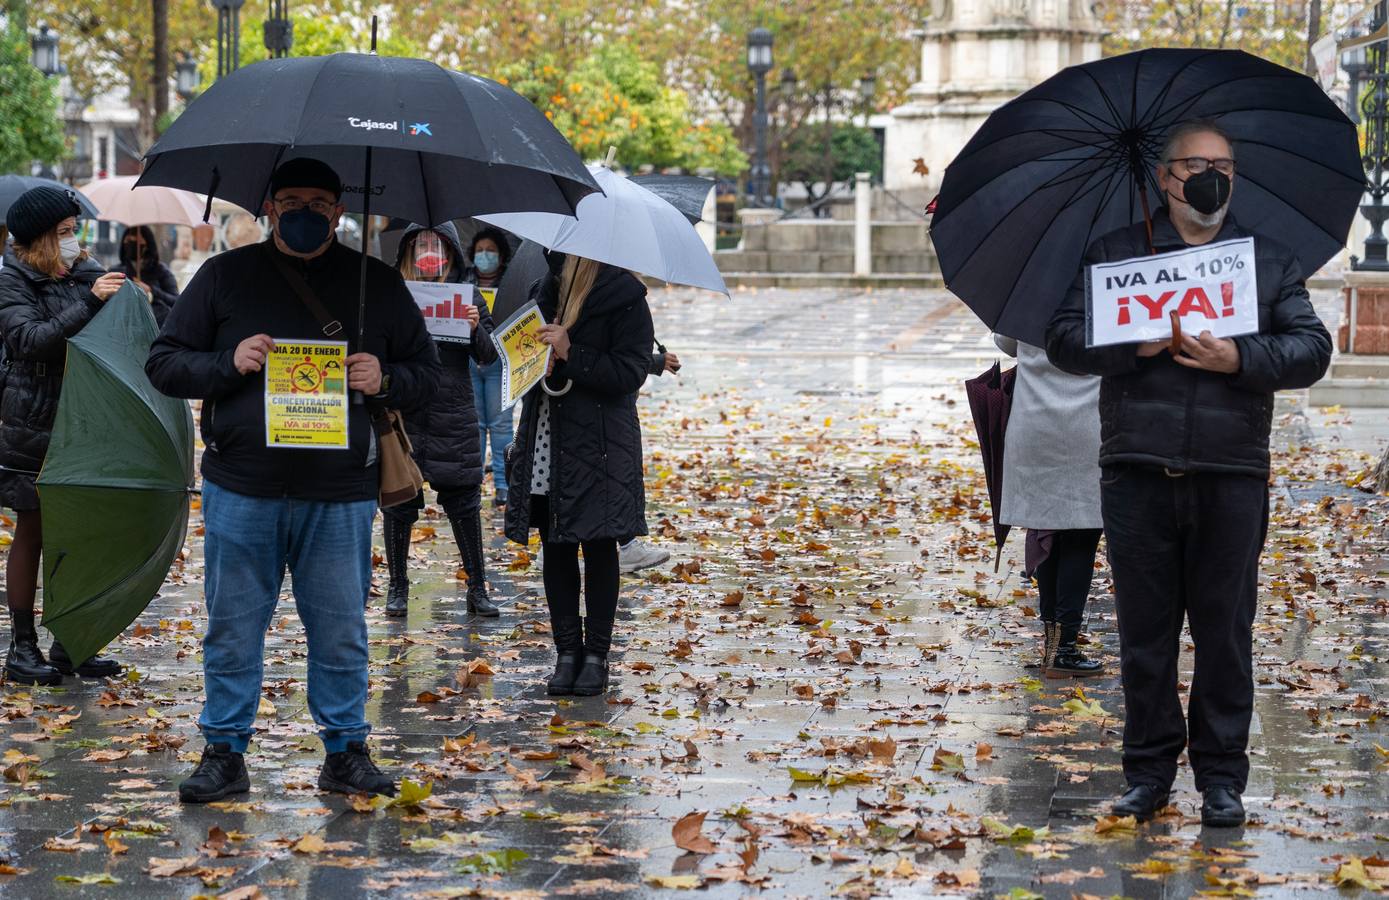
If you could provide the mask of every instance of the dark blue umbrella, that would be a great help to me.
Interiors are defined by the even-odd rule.
[[[1231,213],[1243,226],[1268,234],[1291,248],[1309,276],[1343,248],[1365,186],[1356,128],[1312,78],[1237,50],[1151,49],[1070,67],[994,111],[946,170],[930,230],[946,285],[994,331],[1041,346],[1045,327],[1080,270],[1084,253],[1093,239],[1142,220],[1162,199],[1153,174],[1168,132],[1184,120],[1213,119],[1233,136],[1237,163]]]
[[[53,187],[62,190],[71,191],[85,218],[97,218],[99,214],[95,206],[79,191],[65,184],[43,177],[16,175],[0,175],[0,221],[19,196],[31,189],[38,187]]]

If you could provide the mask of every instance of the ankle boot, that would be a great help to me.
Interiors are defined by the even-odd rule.
[[[573,694],[577,696],[597,696],[608,690],[609,680],[608,658],[606,654],[598,654],[586,649],[583,655],[583,664],[573,686]]]
[[[547,683],[547,693],[551,696],[567,696],[572,694],[575,681],[578,676],[584,645],[583,621],[579,616],[552,617],[552,630],[557,652],[555,671]]]
[[[500,609],[490,601],[486,586],[486,574],[481,521],[478,511],[471,511],[455,517],[451,516],[450,521],[468,579],[467,610],[469,614],[485,617],[496,617],[500,615]]]
[[[48,663],[39,647],[33,610],[11,610],[12,636],[4,667],[5,680],[16,684],[51,686],[61,684],[63,676],[59,670]]]
[[[55,640],[50,648],[48,656],[51,665],[65,675],[76,675],[89,678],[105,678],[120,676],[123,667],[116,660],[95,655],[80,663],[74,664],[61,641]]]
[[[387,600],[385,611],[387,616],[404,617],[408,611],[409,582],[408,577],[408,558],[412,523],[389,514],[383,514],[383,529],[389,577]]]
[[[1041,648],[1041,655],[1040,666],[1044,671],[1050,667],[1055,654],[1059,635],[1059,624],[1053,621],[1043,620],[1043,638]]]
[[[1078,649],[1077,640],[1080,630],[1079,626],[1058,626],[1055,650],[1045,670],[1045,676],[1052,678],[1097,676],[1103,674],[1103,668],[1100,662],[1088,658]]]

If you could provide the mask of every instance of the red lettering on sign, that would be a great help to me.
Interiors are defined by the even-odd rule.
[[[1117,298],[1118,310],[1118,319],[1117,324],[1120,326],[1130,325],[1131,321],[1129,306],[1130,297],[1125,296]]]
[[[1144,294],[1138,294],[1134,296],[1134,300],[1143,305],[1148,311],[1150,320],[1159,320],[1163,318],[1163,306],[1176,295],[1176,291],[1169,291],[1162,294],[1156,300]]]
[[[1199,312],[1207,318],[1214,319],[1218,317],[1203,288],[1196,286],[1188,289],[1177,310],[1179,316],[1184,316],[1191,312]]]
[[[1222,282],[1221,287],[1222,303],[1223,307],[1222,314],[1223,317],[1232,317],[1235,315],[1234,302],[1234,287],[1233,282]]]

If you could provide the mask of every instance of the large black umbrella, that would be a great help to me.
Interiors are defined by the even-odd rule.
[[[1289,245],[1309,276],[1343,248],[1365,185],[1355,127],[1312,78],[1237,50],[1151,49],[1070,67],[994,111],[946,170],[930,230],[946,284],[994,331],[1041,346],[1045,327],[1081,268],[1084,251],[1095,238],[1141,220],[1162,201],[1154,172],[1168,132],[1182,121],[1211,118],[1233,136],[1237,166],[1231,212],[1238,222]]]
[[[3,218],[16,199],[32,188],[45,186],[71,191],[85,218],[97,218],[99,214],[97,209],[86,196],[79,191],[65,184],[47,178],[11,174],[0,176],[0,224],[3,224]]]
[[[710,192],[715,184],[712,179],[696,176],[678,175],[648,174],[629,177],[630,181],[643,187],[675,206],[692,224],[699,224],[703,219],[704,208]]]
[[[1016,378],[1016,367],[1003,372],[998,362],[980,375],[965,382],[966,394],[974,422],[983,463],[996,543],[995,570],[1001,561],[1001,551],[1011,527],[999,521],[1004,469],[1004,454],[1005,438]]]
[[[500,324],[505,318],[524,306],[528,299],[530,289],[534,283],[549,271],[543,245],[525,239],[514,253],[500,282],[492,313],[494,322]]]

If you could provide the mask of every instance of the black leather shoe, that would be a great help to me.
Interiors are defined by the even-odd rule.
[[[371,759],[364,742],[350,742],[345,751],[328,754],[321,771],[318,786],[322,790],[346,794],[380,794],[393,797],[398,793],[394,779],[382,772]]]
[[[206,803],[222,799],[233,794],[247,793],[250,789],[249,775],[245,766],[243,754],[231,752],[229,743],[218,743],[205,746],[200,762],[191,775],[178,786],[180,800],[185,803]]]
[[[4,666],[4,680],[14,684],[32,686],[55,686],[62,683],[63,673],[49,663],[45,658],[35,638],[16,635],[9,646]]]
[[[573,695],[578,696],[597,696],[608,690],[609,678],[608,661],[606,656],[585,651],[582,666],[573,686]]]
[[[89,678],[102,678],[119,676],[124,668],[115,660],[95,655],[78,665],[74,666],[65,648],[56,639],[50,648],[48,656],[50,664],[64,675],[76,675]]]
[[[1113,805],[1111,811],[1113,815],[1121,817],[1132,816],[1138,821],[1147,821],[1167,806],[1169,799],[1169,792],[1147,784],[1130,785],[1125,793]]]
[[[1053,626],[1056,630],[1052,652],[1045,665],[1045,675],[1052,678],[1071,677],[1090,677],[1104,674],[1102,664],[1085,656],[1078,648],[1077,644],[1080,628],[1057,625]]]
[[[508,491],[504,489],[496,491],[493,502],[494,507],[503,508],[507,506],[508,502]]]
[[[494,618],[500,616],[500,608],[490,600],[485,588],[480,586],[476,588],[470,587],[467,594],[467,610],[469,614],[481,617]]]
[[[547,694],[551,696],[568,696],[574,694],[574,684],[579,672],[581,660],[581,653],[573,651],[560,651],[557,655],[556,663],[554,672],[547,682]]]
[[[1203,801],[1201,809],[1202,824],[1211,827],[1235,827],[1245,823],[1246,816],[1240,795],[1233,787],[1222,785],[1207,787],[1203,794]]]

